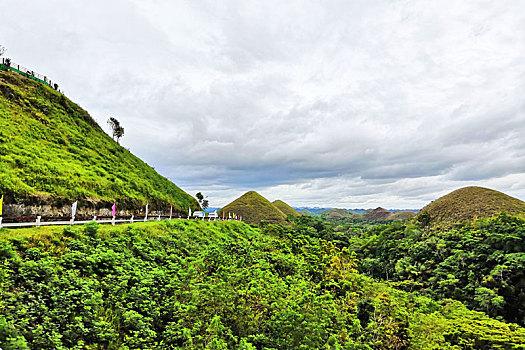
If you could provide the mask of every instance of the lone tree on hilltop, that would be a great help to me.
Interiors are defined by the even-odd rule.
[[[209,205],[209,203],[207,199],[203,196],[201,192],[199,192],[196,194],[196,198],[197,198],[199,203],[203,210],[207,209]]]
[[[124,134],[124,129],[120,124],[120,123],[116,118],[112,117],[111,116],[108,120],[108,124],[112,130],[112,136],[115,141],[119,144],[119,140]]]

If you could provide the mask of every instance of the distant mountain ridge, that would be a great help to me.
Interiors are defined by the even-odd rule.
[[[373,210],[371,209],[355,208],[351,209],[345,208],[339,208],[329,207],[325,208],[317,207],[312,207],[303,206],[299,207],[293,207],[296,211],[300,212],[304,210],[307,210],[311,213],[315,215],[319,215],[320,214],[324,211],[332,210],[334,209],[343,210],[349,213],[360,214],[362,214],[368,211]],[[417,213],[420,209],[387,209],[388,211],[393,213],[398,212],[413,212]]]

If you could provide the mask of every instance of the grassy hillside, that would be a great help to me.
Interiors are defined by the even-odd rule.
[[[174,184],[159,174],[152,168],[113,141],[90,116],[87,112],[53,89],[12,72],[0,72],[0,193],[5,195],[4,203],[47,204],[59,207],[74,200],[79,200],[78,212],[82,213],[87,208],[97,208],[106,206],[116,200],[120,209],[133,209],[149,202],[152,210],[165,208],[172,204],[175,208],[187,211],[188,205],[198,209],[197,202]]]
[[[432,202],[423,208],[418,214],[416,218],[420,218],[424,215],[429,215],[431,224],[447,224],[465,221],[469,221],[475,218],[488,217],[498,215],[502,210],[508,214],[519,215],[525,215],[525,202],[495,190],[479,187],[466,187],[454,191]]]
[[[286,215],[290,215],[297,216],[302,215],[299,213],[293,208],[283,201],[281,200],[277,200],[271,203],[276,207],[282,212]]]
[[[93,223],[80,227],[26,229],[14,231],[0,230],[0,344],[3,349],[321,349],[471,349],[516,348],[525,343],[525,329],[489,318],[482,313],[470,311],[457,301],[449,300],[437,302],[417,294],[397,290],[385,283],[379,283],[356,272],[357,261],[354,255],[327,242],[303,234],[295,229],[268,225],[264,231],[239,222],[210,222],[176,220],[169,222],[156,222],[117,226],[99,226]]]
[[[256,192],[254,191],[249,191],[226,206],[219,211],[219,216],[222,216],[223,210],[228,216],[228,213],[234,213],[243,217],[243,221],[248,223],[259,224],[263,222],[277,224],[282,224],[286,222],[286,215],[265,198]]]

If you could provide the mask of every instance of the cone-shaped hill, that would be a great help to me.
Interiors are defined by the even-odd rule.
[[[350,213],[346,210],[337,208],[336,208],[331,209],[322,211],[320,215],[327,220],[337,220],[345,218],[351,218],[355,216],[355,214]]]
[[[388,220],[392,213],[383,208],[379,207],[363,215],[363,219],[368,220]]]
[[[398,220],[403,221],[415,216],[416,214],[415,212],[409,211],[397,211],[399,212],[392,213],[388,218],[388,219],[393,220]]]
[[[224,211],[226,216],[230,213],[242,216],[244,222],[258,224],[264,221],[265,222],[276,224],[282,224],[286,222],[286,215],[265,198],[256,192],[254,191],[249,191],[226,206],[219,211],[220,217]]]
[[[496,215],[503,211],[508,214],[519,215],[525,215],[525,202],[495,190],[479,187],[466,187],[454,191],[432,202],[423,208],[418,214],[416,218],[421,217],[424,213],[428,213],[432,224],[451,223],[469,221],[477,217],[491,217]]]
[[[69,215],[72,201],[78,200],[77,215],[105,215],[116,199],[118,212],[138,213],[148,201],[150,212],[169,211],[171,204],[177,210],[187,211],[190,206],[195,209],[199,208],[198,202],[190,196],[109,137],[87,112],[57,91],[14,72],[0,71],[0,195],[4,195],[4,216],[31,215]]]
[[[299,213],[293,208],[283,201],[281,200],[277,200],[271,203],[276,207],[282,212],[286,215],[300,216],[301,214]]]

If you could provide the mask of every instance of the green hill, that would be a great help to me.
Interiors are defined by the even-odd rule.
[[[283,201],[281,200],[277,200],[271,203],[276,207],[282,212],[286,215],[290,215],[297,216],[301,215],[300,213]]]
[[[79,227],[49,227],[0,231],[0,255],[2,263],[0,278],[0,345],[4,350],[27,349],[354,349],[517,349],[525,343],[525,328],[490,318],[483,313],[471,311],[458,301],[450,300],[436,301],[424,296],[398,290],[357,273],[355,268],[358,262],[354,255],[318,238],[303,235],[292,228],[269,226],[265,229],[255,228],[240,222],[204,222],[190,219],[102,227],[92,223]]]
[[[258,224],[264,222],[276,224],[282,224],[286,222],[286,215],[265,198],[256,192],[254,191],[249,191],[226,206],[219,211],[219,216],[222,216],[222,212],[226,212],[226,216],[230,213],[242,216],[244,222]]]
[[[496,215],[503,211],[508,214],[517,215],[525,215],[525,202],[495,190],[479,187],[466,187],[454,191],[432,202],[423,208],[418,214],[415,219],[420,218],[424,215],[429,215],[432,224],[448,224],[465,221],[470,221],[476,218],[487,217],[491,217]]]
[[[37,208],[45,215],[63,212],[69,213],[71,201],[79,200],[78,214],[92,215],[97,209],[109,208],[115,199],[119,210],[137,210],[149,202],[151,210],[169,210],[170,203],[177,209],[186,212],[188,207],[199,208],[198,202],[127,150],[112,140],[90,116],[87,112],[58,92],[44,85],[12,72],[0,71],[0,194],[4,194],[4,215],[17,214],[38,214],[33,211]]]

